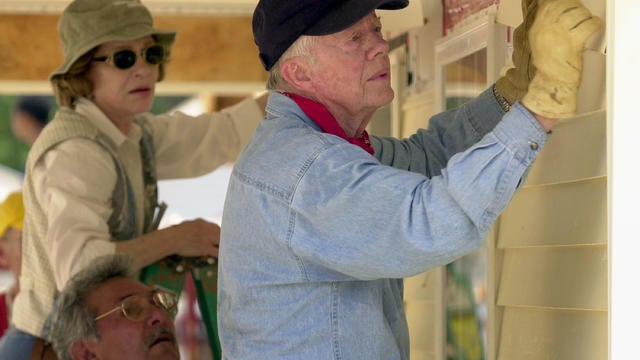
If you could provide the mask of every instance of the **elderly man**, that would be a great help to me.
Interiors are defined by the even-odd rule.
[[[78,273],[65,287],[56,301],[53,316],[52,327],[49,337],[54,349],[61,360],[112,359],[180,359],[173,320],[177,310],[177,294],[157,288],[150,288],[135,279],[133,260],[129,255],[107,255],[101,257],[93,265]]]
[[[270,71],[268,85],[271,90],[266,116],[234,166],[223,213],[218,308],[223,358],[233,359],[409,359],[409,340],[402,296],[402,279],[447,263],[478,248],[495,220],[506,206],[542,148],[557,118],[567,116],[580,79],[582,50],[586,38],[600,26],[577,1],[558,0],[571,5],[546,15],[554,23],[544,26],[558,31],[555,40],[572,42],[564,51],[575,62],[568,66],[564,61],[535,63],[537,43],[532,45],[536,74],[522,102],[507,103],[494,87],[460,108],[432,118],[429,130],[421,130],[405,141],[367,136],[365,129],[375,111],[392,100],[394,94],[389,82],[389,48],[381,33],[381,24],[374,10],[405,8],[407,0],[260,0],[253,17],[254,36],[265,68]],[[557,72],[567,75],[537,78]]]

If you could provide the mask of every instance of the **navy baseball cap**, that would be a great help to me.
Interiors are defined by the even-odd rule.
[[[259,49],[259,56],[266,70],[270,70],[284,52],[302,35],[308,35],[315,36],[332,34],[344,30],[357,22],[365,16],[376,9],[384,9],[391,10],[404,8],[409,4],[409,0],[260,0],[253,13],[253,31],[254,39]]]

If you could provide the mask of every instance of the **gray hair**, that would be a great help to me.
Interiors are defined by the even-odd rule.
[[[316,40],[317,37],[303,35],[298,38],[283,54],[271,68],[267,81],[266,88],[270,90],[284,90],[286,91],[291,90],[291,87],[283,77],[281,73],[280,69],[284,62],[294,57],[306,57],[312,63],[315,61],[314,52]]]
[[[88,340],[99,341],[99,336],[95,324],[96,314],[86,306],[85,302],[87,297],[95,288],[111,279],[120,277],[135,278],[134,264],[132,255],[117,254],[101,256],[89,266],[75,275],[66,285],[56,299],[52,313],[52,322],[48,338],[60,360],[71,360],[70,347],[75,341]]]

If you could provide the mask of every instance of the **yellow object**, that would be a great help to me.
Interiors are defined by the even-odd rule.
[[[11,227],[22,231],[24,216],[24,210],[22,194],[20,191],[9,194],[2,204],[0,206],[0,236],[4,235],[10,226]]]
[[[602,27],[602,20],[594,15],[578,0],[548,0],[540,3],[536,17],[529,33],[529,40],[531,47],[532,58],[536,71],[527,92],[522,99],[522,103],[534,113],[551,118],[566,118],[575,116],[577,109],[577,92],[582,79],[583,61],[583,53],[587,40]]]

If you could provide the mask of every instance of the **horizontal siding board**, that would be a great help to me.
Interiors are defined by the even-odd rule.
[[[607,171],[606,166],[606,111],[598,111],[559,121],[554,128],[551,136],[532,167],[524,186],[529,186],[571,181],[587,178],[605,176]]]
[[[607,183],[605,177],[575,182],[525,188],[516,193],[511,203],[501,216],[498,237],[498,248],[562,245],[595,244],[603,244],[607,242]]]
[[[525,306],[549,308],[583,309],[605,311],[608,307],[607,282],[608,270],[607,246],[596,246],[566,247],[517,249],[509,249],[504,251],[504,262],[501,276],[497,302],[501,306]]]
[[[603,311],[573,311],[523,308],[505,308],[501,331],[502,335],[496,360],[602,360],[608,357],[607,313]]]

